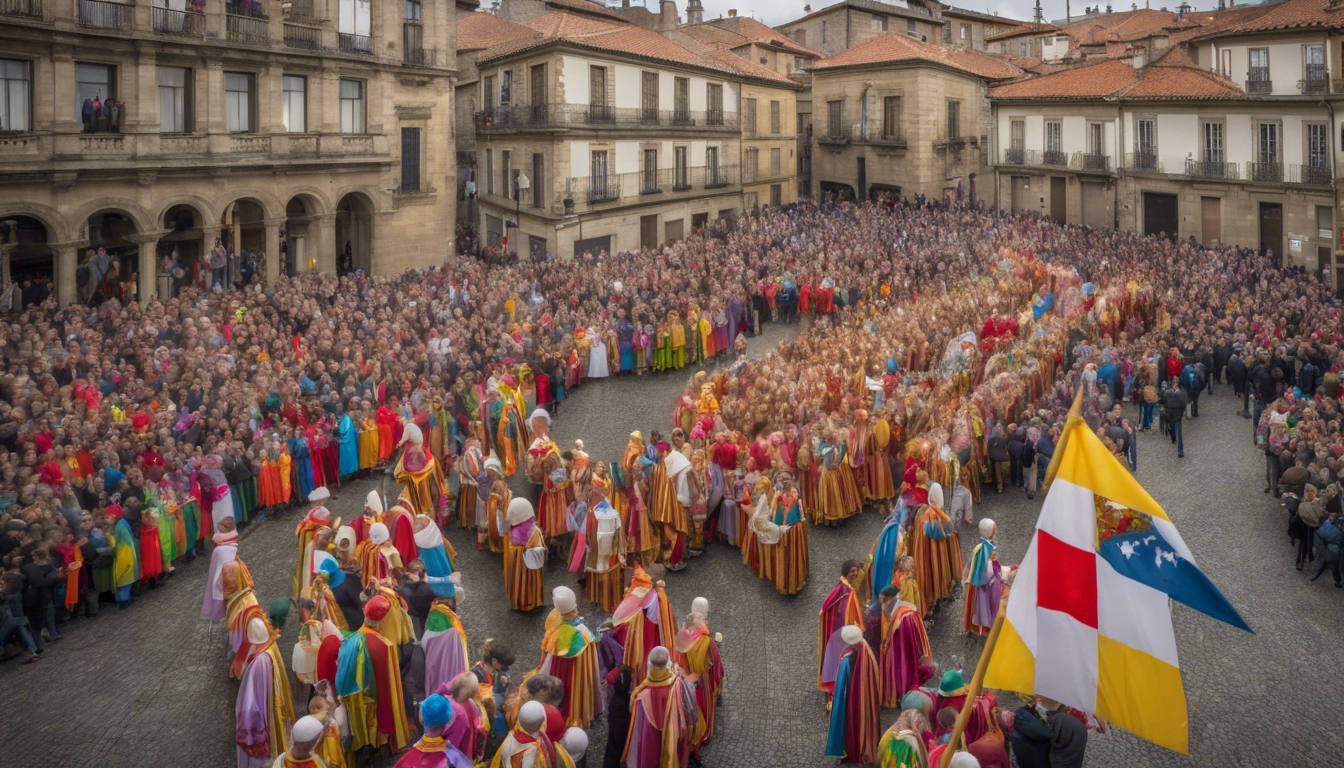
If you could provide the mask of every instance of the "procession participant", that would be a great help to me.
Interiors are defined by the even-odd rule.
[[[420,640],[425,656],[425,670],[424,691],[437,691],[441,685],[448,685],[468,668],[468,645],[465,630],[461,620],[444,599],[437,599],[433,604],[425,624],[425,630]]]
[[[567,751],[557,746],[544,732],[546,714],[544,706],[539,702],[528,702],[520,708],[516,726],[509,733],[490,763],[490,768],[574,768],[574,764]]]
[[[951,598],[953,587],[963,568],[958,534],[955,525],[943,510],[943,493],[940,484],[931,483],[928,495],[928,504],[920,509],[914,520],[911,538],[911,550],[915,558],[915,571],[917,580],[922,589],[924,602],[927,606],[935,606],[939,601]]]
[[[677,627],[674,614],[665,591],[665,582],[661,580],[662,566],[651,565],[648,571],[635,563],[630,585],[611,618],[614,630],[623,647],[623,664],[631,668],[636,679],[642,678],[648,651],[657,646],[672,647]]]
[[[905,709],[893,724],[883,735],[879,743],[877,761],[878,768],[931,768],[928,755],[927,736],[932,730],[925,715],[914,709]]]
[[[270,764],[270,768],[331,768],[332,764],[323,760],[318,753],[318,749],[323,740],[326,728],[322,722],[313,716],[306,715],[296,720],[292,729],[289,747]]]
[[[376,580],[391,579],[395,572],[405,569],[405,565],[398,550],[391,542],[387,526],[382,522],[371,524],[367,538],[359,544],[358,553],[363,585],[367,588]]]
[[[540,529],[536,524],[531,503],[519,496],[510,501],[507,512],[508,531],[504,539],[504,583],[510,606],[513,610],[530,611],[543,603],[542,571],[547,553],[545,540]]]
[[[828,694],[833,693],[840,656],[848,644],[841,636],[841,630],[850,625],[862,626],[863,612],[854,589],[849,580],[850,575],[860,570],[858,561],[849,560],[842,565],[840,581],[823,602],[819,617],[818,654],[818,690]]]
[[[297,526],[295,534],[298,541],[298,563],[294,579],[294,596],[298,598],[309,585],[313,568],[313,550],[312,545],[314,537],[318,531],[331,526],[331,513],[324,505],[325,500],[330,499],[330,493],[326,486],[320,486],[309,493],[308,500],[316,505]]]
[[[415,539],[415,523],[414,518],[417,512],[414,502],[404,490],[386,514],[385,523],[391,538],[391,542],[400,556],[402,563],[409,563],[419,555]]]
[[[576,598],[572,590],[564,586],[553,589],[553,609],[546,619],[546,631],[541,643],[542,655],[541,662],[531,674],[547,674],[558,678],[563,684],[563,698],[559,708],[566,724],[586,729],[603,709],[598,668],[596,638],[578,615]]]
[[[674,662],[684,671],[686,681],[695,688],[696,711],[698,715],[692,737],[692,746],[696,752],[713,738],[717,700],[723,686],[724,672],[717,640],[711,635],[707,621],[708,601],[698,597],[693,602],[693,608],[675,637]]]
[[[984,518],[979,523],[980,541],[976,544],[966,565],[963,581],[966,585],[964,620],[964,628],[967,633],[987,636],[998,613],[1002,588],[997,550],[994,540],[996,536],[996,525],[992,519]]]
[[[573,504],[575,519],[572,523],[581,535],[576,535],[571,569],[580,564],[583,571],[582,577],[588,598],[602,607],[604,611],[615,612],[622,599],[621,589],[626,555],[624,534],[620,515],[611,505],[598,485],[585,485],[582,490],[583,498]]]
[[[492,552],[503,553],[503,540],[507,526],[504,519],[507,510],[512,499],[512,493],[504,477],[502,465],[494,456],[485,459],[483,476],[475,490],[478,495],[475,516],[475,522],[478,550],[488,549]]]
[[[807,530],[804,522],[800,500],[789,473],[780,470],[776,475],[773,491],[769,497],[762,496],[762,504],[768,502],[768,508],[763,509],[773,529],[770,536],[774,541],[768,541],[763,538],[759,541],[760,576],[770,581],[781,594],[792,595],[801,591],[808,578],[810,565]]]
[[[223,580],[224,566],[237,560],[237,547],[238,537],[233,521],[230,517],[227,522],[221,521],[218,532],[212,536],[215,546],[212,552],[202,605],[201,614],[202,618],[212,621],[219,621],[225,618],[226,597]]]
[[[378,593],[364,605],[364,625],[341,641],[336,674],[336,692],[344,705],[348,716],[351,735],[350,752],[356,752],[365,747],[380,748],[386,743],[394,753],[411,741],[411,726],[407,720],[404,702],[398,649],[379,632],[379,625],[387,617],[391,604],[386,596]]]
[[[448,488],[442,468],[437,459],[426,447],[422,430],[414,423],[409,423],[404,429],[401,443],[403,448],[393,473],[395,480],[403,485],[403,493],[409,500],[415,512],[428,515],[436,515],[442,502],[447,504]]]
[[[372,490],[367,494],[363,512],[361,516],[351,521],[350,526],[355,534],[355,541],[357,545],[363,543],[368,537],[369,529],[374,523],[384,523],[384,503],[377,490]]]
[[[830,719],[825,755],[839,760],[869,765],[875,759],[880,736],[879,679],[877,664],[859,626],[851,624],[841,628],[841,640],[846,646],[839,659],[831,702]]]
[[[394,768],[472,768],[472,760],[444,737],[445,733],[455,720],[455,714],[448,697],[435,693],[428,696],[420,705],[420,719],[425,732],[396,763]]]
[[[915,606],[899,597],[895,587],[887,587],[897,593],[891,614],[884,622],[885,627],[879,655],[880,693],[882,706],[888,708],[897,707],[903,696],[922,682],[920,666],[922,661],[931,656],[931,648],[922,618]]]
[[[545,409],[537,408],[529,418],[530,429],[535,436],[528,450],[527,469],[529,481],[541,486],[537,516],[543,532],[550,540],[567,532],[565,514],[575,495],[558,446],[550,437],[551,416]]]
[[[483,453],[480,440],[474,436],[467,439],[461,460],[457,462],[455,469],[459,479],[459,488],[457,500],[458,526],[465,528],[479,527],[478,523],[481,507],[488,492],[479,490],[478,486],[483,480],[484,465],[487,460]],[[500,477],[504,477],[502,465],[496,457],[490,456],[499,466],[497,473]]]
[[[229,677],[236,679],[241,677],[252,650],[248,626],[253,620],[264,616],[253,590],[253,582],[250,572],[242,561],[236,558],[221,565],[221,583],[225,601],[226,622],[234,655],[229,671]]]
[[[663,469],[663,481],[658,489],[651,515],[664,555],[663,560],[669,571],[675,572],[684,569],[686,565],[688,535],[690,528],[688,510],[690,499],[688,475],[692,464],[684,453],[673,449],[665,443],[661,443],[658,450],[660,459],[658,463]]]
[[[445,540],[437,524],[428,515],[420,514],[415,517],[415,543],[418,557],[425,565],[426,580],[436,595],[456,601],[461,579],[454,569],[453,563],[456,553],[449,542]]]
[[[693,732],[697,718],[695,694],[672,662],[667,647],[657,646],[648,651],[648,674],[632,693],[632,714],[622,761],[627,768],[685,768],[694,747]]]
[[[291,690],[282,657],[276,645],[281,627],[272,625],[258,610],[245,622],[246,654],[235,709],[236,720],[237,762],[239,768],[264,768],[287,750],[290,725],[295,719]]]

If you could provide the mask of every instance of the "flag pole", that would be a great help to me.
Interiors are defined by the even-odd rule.
[[[1002,600],[996,617],[977,665],[964,701],[946,747],[939,759],[938,768],[948,768],[952,757],[957,750],[958,743],[962,740],[973,708],[981,693],[988,665],[1005,619],[1006,600]]]

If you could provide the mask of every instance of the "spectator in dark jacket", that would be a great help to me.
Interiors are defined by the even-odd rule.
[[[1227,364],[1228,379],[1234,390],[1234,394],[1242,397],[1243,401],[1242,410],[1237,413],[1246,418],[1250,418],[1249,405],[1249,394],[1248,381],[1249,371],[1240,351],[1235,349]]]
[[[1008,438],[1005,434],[1003,425],[999,422],[992,430],[987,442],[987,455],[993,466],[993,479],[997,486],[997,492],[1002,493],[1005,480],[1009,470]]]
[[[56,626],[55,591],[63,575],[50,561],[50,552],[44,547],[39,547],[32,552],[32,561],[21,568],[22,574],[27,583],[28,599],[28,615],[31,625],[39,627],[46,632],[51,641],[59,640],[61,636]]]
[[[407,612],[411,618],[417,639],[423,634],[428,614],[437,595],[426,579],[426,568],[423,560],[415,559],[407,565],[406,576],[402,583],[397,586],[397,591],[407,602]]]
[[[0,582],[0,648],[10,641],[11,637],[22,643],[27,650],[28,656],[25,663],[37,661],[43,649],[40,639],[36,638],[31,631],[30,623],[22,607],[22,577],[15,573],[3,574],[3,582]]]
[[[1313,396],[1322,379],[1322,372],[1317,366],[1313,364],[1309,358],[1304,358],[1302,368],[1298,371],[1297,386],[1301,391],[1303,396],[1309,398]]]
[[[1178,457],[1184,457],[1182,422],[1189,399],[1185,391],[1173,381],[1169,381],[1164,384],[1165,389],[1162,395],[1161,400],[1167,431],[1173,443],[1178,445]]]

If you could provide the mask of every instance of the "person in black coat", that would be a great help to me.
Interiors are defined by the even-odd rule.
[[[1249,394],[1248,381],[1249,371],[1240,351],[1234,349],[1227,363],[1227,371],[1228,379],[1234,390],[1234,395],[1241,396],[1243,400],[1243,407],[1237,414],[1249,419]]]
[[[341,569],[345,576],[339,585],[331,587],[338,606],[344,617],[349,630],[354,631],[363,625],[363,598],[361,581],[362,577],[357,567],[351,566]]]
[[[50,562],[49,551],[44,547],[40,547],[32,552],[32,561],[22,566],[21,571],[27,585],[27,613],[31,627],[39,628],[46,631],[52,641],[59,640],[61,636],[56,625],[55,600],[55,591],[61,580],[63,574]]]
[[[629,667],[623,666],[611,671],[607,676],[606,681],[613,692],[607,710],[607,742],[604,753],[603,768],[621,768],[631,719],[631,707],[630,696],[632,688],[631,671]]]

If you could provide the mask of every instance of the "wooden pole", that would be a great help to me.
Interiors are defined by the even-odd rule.
[[[981,693],[988,664],[991,657],[1005,619],[1006,600],[1002,600],[994,622],[979,660],[963,704],[946,747],[939,759],[938,768],[947,768],[959,744],[964,739],[964,732],[975,704]]]

